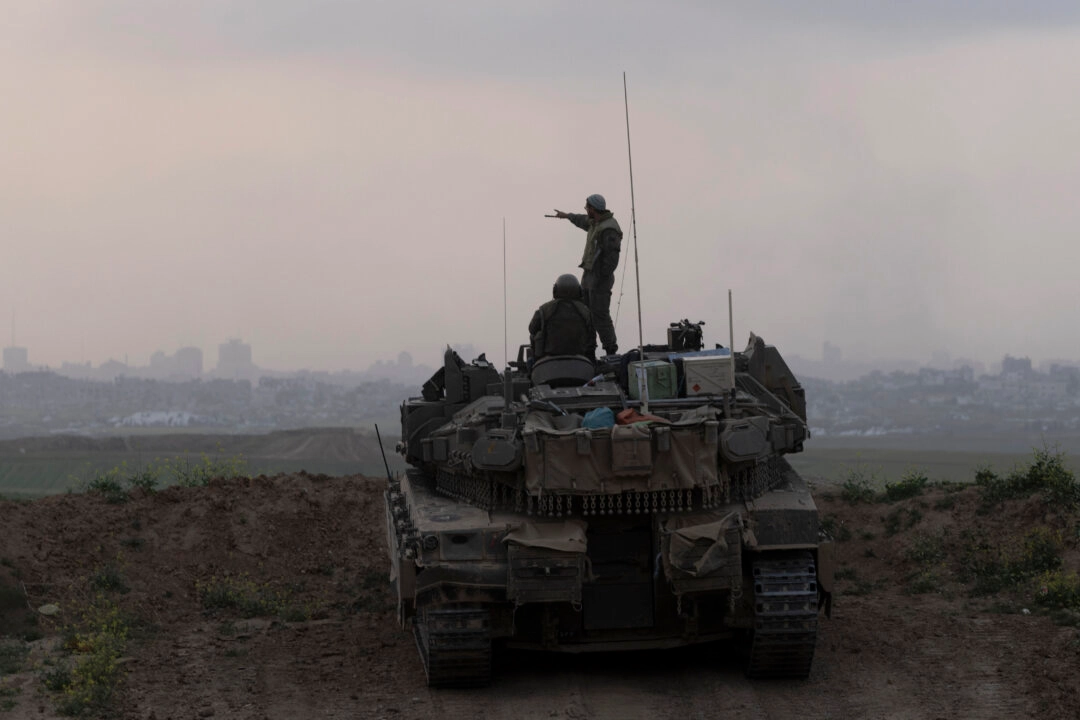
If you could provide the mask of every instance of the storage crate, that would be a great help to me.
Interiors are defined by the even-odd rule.
[[[637,371],[638,366],[644,368],[647,379],[648,400],[655,400],[675,398],[678,392],[677,374],[675,366],[671,363],[661,360],[636,361],[629,364],[628,382],[631,399],[642,400],[638,382]]]
[[[722,394],[731,390],[734,385],[732,363],[730,357],[686,357],[682,360],[685,383],[685,391],[687,396]]]

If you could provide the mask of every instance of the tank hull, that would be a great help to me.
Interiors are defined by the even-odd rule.
[[[693,395],[671,366],[656,387],[670,388],[669,398],[636,401],[627,388],[626,368],[607,368],[609,381],[551,387],[508,372],[495,384],[486,362],[467,367],[448,351],[445,368],[425,386],[425,396],[403,404],[401,453],[414,468],[390,481],[385,495],[387,534],[399,623],[414,634],[430,686],[467,687],[490,683],[492,645],[567,653],[670,648],[726,640],[726,650],[743,658],[747,672],[754,677],[807,677],[812,665],[820,609],[829,607],[832,578],[832,546],[820,533],[818,513],[809,488],[782,455],[801,450],[806,433],[803,393],[775,350],[753,337],[747,351],[717,372],[712,356],[688,352],[695,389],[707,381],[728,387],[720,394]],[[574,363],[564,363],[552,377],[573,374]],[[597,411],[606,410],[609,419],[595,423]],[[648,360],[649,371],[665,361]],[[615,420],[611,408],[624,408]]]

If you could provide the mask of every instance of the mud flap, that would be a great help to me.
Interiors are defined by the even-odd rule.
[[[835,544],[831,541],[826,541],[819,544],[817,555],[817,568],[819,599],[819,606],[824,608],[826,617],[831,618],[832,597],[835,569]]]

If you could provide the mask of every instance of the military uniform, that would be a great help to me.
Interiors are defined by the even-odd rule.
[[[615,272],[618,264],[623,234],[619,225],[609,210],[598,214],[596,220],[590,220],[587,214],[565,214],[574,225],[588,232],[582,260],[579,266],[583,269],[581,284],[584,295],[584,300],[592,314],[592,319],[606,353],[614,353],[617,348],[617,340],[610,312],[610,304]]]
[[[529,325],[530,338],[534,360],[551,355],[580,355],[590,358],[594,358],[596,347],[596,334],[589,309],[580,301],[562,298],[556,298],[542,305],[535,313]]]

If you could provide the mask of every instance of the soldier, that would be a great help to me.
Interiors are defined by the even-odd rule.
[[[552,355],[580,355],[593,359],[596,348],[596,334],[589,309],[581,302],[582,290],[577,278],[571,274],[565,274],[558,277],[553,286],[552,294],[554,299],[542,305],[534,314],[529,327],[533,361]]]
[[[603,347],[606,354],[613,355],[618,349],[615,331],[610,312],[611,293],[614,282],[614,273],[618,264],[622,235],[621,229],[611,212],[607,210],[605,198],[597,193],[587,197],[584,214],[571,214],[556,210],[554,217],[568,219],[575,225],[587,232],[585,247],[580,266],[583,270],[581,284],[584,294],[584,300],[590,310]]]

